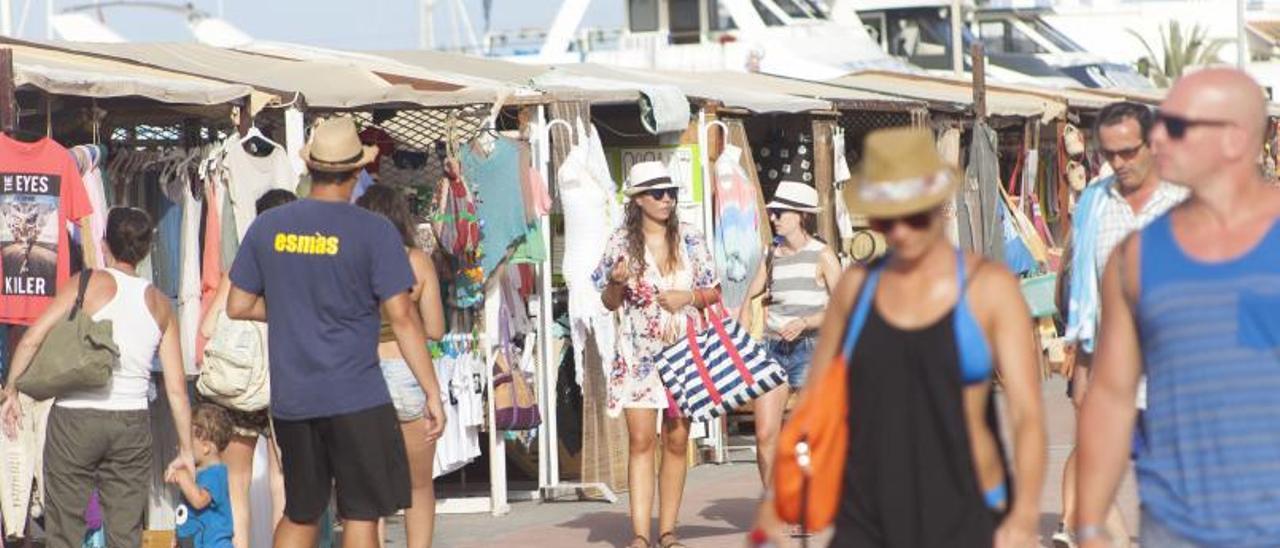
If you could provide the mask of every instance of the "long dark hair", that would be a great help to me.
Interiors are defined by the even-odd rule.
[[[410,247],[415,247],[414,232],[415,221],[409,210],[407,199],[396,190],[388,186],[375,184],[369,187],[361,197],[356,201],[356,205],[385,217],[390,221],[402,238],[403,245]]]
[[[646,266],[645,261],[645,242],[642,228],[644,213],[636,201],[637,196],[627,202],[625,210],[624,223],[627,233],[627,248],[629,257],[640,265],[639,272],[643,272]],[[666,222],[666,240],[668,248],[666,268],[672,271],[680,265],[680,221],[674,208]]]

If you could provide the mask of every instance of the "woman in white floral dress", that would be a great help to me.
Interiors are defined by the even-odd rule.
[[[689,422],[674,411],[666,412],[670,400],[656,370],[656,357],[685,333],[687,322],[698,318],[702,309],[719,300],[719,288],[711,255],[703,235],[692,225],[680,223],[676,213],[677,188],[660,162],[643,162],[632,167],[625,192],[628,197],[624,226],[612,235],[592,277],[607,308],[620,311],[621,326],[617,342],[617,358],[609,369],[607,405],[612,417],[624,413],[629,433],[629,488],[634,534],[630,548],[648,548],[654,487],[654,471],[658,437],[658,414],[663,411],[662,434],[664,456],[659,476],[660,489],[658,546],[665,548],[682,547],[674,531],[685,481]]]

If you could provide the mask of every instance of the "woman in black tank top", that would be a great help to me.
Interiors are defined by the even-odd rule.
[[[1016,278],[1001,266],[956,250],[946,237],[943,209],[961,177],[941,160],[928,132],[903,128],[874,132],[867,138],[861,177],[846,189],[851,208],[871,219],[872,228],[884,234],[892,253],[870,267],[847,270],[834,291],[819,336],[810,378],[819,379],[838,355],[846,368],[848,442],[832,547],[954,548],[1035,546],[1046,451],[1036,352],[1029,313]],[[1014,459],[1007,459],[1000,445],[993,382],[998,370],[1010,428]],[[761,527],[769,525],[769,505],[765,505]],[[831,388],[814,383],[807,391]]]

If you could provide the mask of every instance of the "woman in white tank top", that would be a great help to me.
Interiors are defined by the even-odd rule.
[[[194,473],[190,441],[190,411],[179,344],[178,320],[167,297],[137,275],[135,265],[149,253],[153,224],[145,211],[117,207],[108,214],[105,242],[109,253],[108,269],[91,273],[83,308],[96,320],[113,322],[113,339],[120,352],[119,362],[106,387],[59,396],[49,416],[44,453],[47,543],[51,546],[80,546],[85,532],[84,512],[92,490],[100,491],[108,546],[139,546],[149,495],[152,446],[148,399],[152,358],[159,352],[167,396],[180,442],[179,456],[169,466],[170,473],[184,466]],[[79,274],[68,281],[38,320],[27,331],[15,351],[0,411],[6,434],[12,437],[23,411],[13,381],[21,376],[52,327],[65,318],[74,303],[79,283]]]

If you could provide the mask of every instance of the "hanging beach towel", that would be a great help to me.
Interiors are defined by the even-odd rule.
[[[447,255],[453,271],[453,288],[450,301],[460,308],[471,308],[483,299],[482,288],[484,277],[480,264],[480,225],[473,196],[460,175],[461,169],[455,160],[447,159],[445,165],[445,178],[441,180],[433,221],[441,248]]]
[[[722,283],[722,298],[731,315],[736,315],[738,310],[744,305],[753,279],[760,265],[762,254],[759,232],[760,218],[758,206],[758,193],[740,163],[742,150],[732,145],[727,145],[715,164],[715,197],[716,219],[714,249],[717,269]]]

